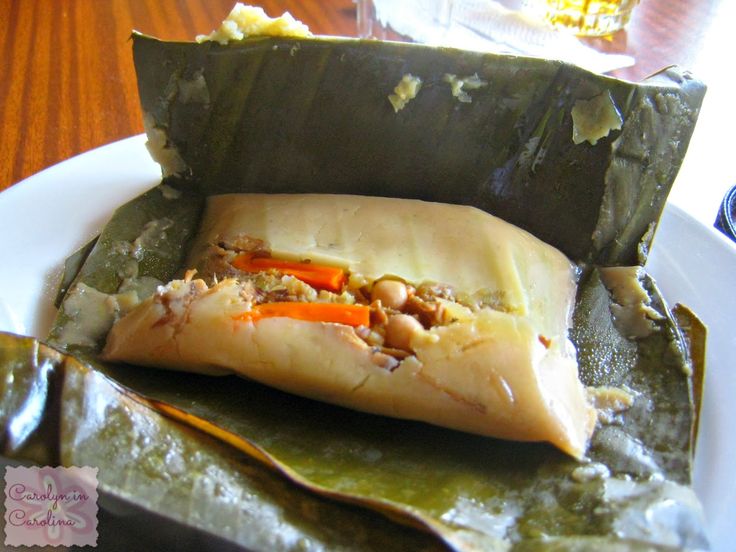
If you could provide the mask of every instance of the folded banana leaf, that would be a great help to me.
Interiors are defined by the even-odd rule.
[[[132,36],[140,98],[149,137],[165,170],[189,176],[207,193],[236,192],[323,192],[394,196],[474,205],[526,229],[566,253],[571,259],[609,265],[637,265],[646,249],[688,145],[706,87],[680,68],[670,68],[640,84],[604,77],[562,62],[429,47],[423,45],[331,38],[303,39],[259,37],[228,44],[165,42],[138,34]],[[418,95],[397,113],[387,98],[406,74],[422,80]],[[471,77],[481,86],[465,92],[461,102],[453,92],[452,82]]]
[[[336,39],[250,39],[230,45],[169,43],[134,34],[134,52],[150,147],[169,175],[165,183],[118,210],[78,272],[69,265],[70,286],[50,337],[53,343],[93,360],[111,322],[160,283],[181,274],[189,240],[196,232],[205,195],[237,191],[362,193],[476,205],[530,230],[580,262],[619,266],[643,262],[660,212],[690,138],[705,87],[680,70],[671,69],[640,85],[591,74],[563,63],[407,45]],[[366,415],[302,399],[235,378],[215,378],[96,363],[92,374],[103,373],[159,412],[211,434],[229,445],[219,451],[228,459],[236,447],[312,492],[386,513],[391,519],[426,529],[456,550],[619,549],[701,548],[707,546],[700,509],[689,485],[696,411],[692,371],[700,378],[702,366],[692,363],[687,343],[649,277],[635,272],[614,276],[587,266],[580,287],[572,337],[578,348],[581,377],[601,403],[602,421],[583,466],[545,445],[501,442],[414,423]],[[423,79],[419,94],[397,113],[387,99],[397,84],[409,72]],[[486,84],[468,92],[470,103],[454,96],[446,75],[475,76]],[[616,287],[640,287],[647,298],[637,305],[619,304]]]
[[[438,550],[445,548],[429,535],[397,525],[377,515],[339,505],[297,488],[246,458],[235,449],[158,414],[144,398],[129,391],[74,358],[31,339],[0,332],[0,452],[7,457],[31,460],[39,463],[98,467],[100,506],[104,509],[98,529],[101,550],[151,549],[156,543],[181,550],[233,550],[242,547],[252,550]],[[144,547],[134,545],[145,537]]]
[[[127,308],[153,293],[157,286],[172,279],[184,261],[188,243],[196,231],[204,202],[201,193],[176,186],[180,183],[173,181],[155,188],[119,208],[93,244],[78,251],[66,263],[59,291],[61,306],[49,337],[50,342],[69,348],[94,349],[102,343],[115,318]],[[84,262],[80,264],[78,260],[83,257]]]

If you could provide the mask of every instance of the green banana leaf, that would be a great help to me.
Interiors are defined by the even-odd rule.
[[[173,180],[154,188],[117,209],[113,216],[94,243],[83,248],[67,260],[57,300],[62,304],[49,335],[50,343],[62,345],[66,348],[97,349],[103,343],[107,332],[127,301],[134,303],[152,294],[157,286],[172,279],[184,261],[189,241],[196,231],[204,203],[202,195]],[[78,261],[83,255],[85,261],[80,265]]]
[[[372,194],[473,204],[526,228],[581,262],[622,265],[644,262],[654,227],[686,148],[704,92],[702,84],[675,68],[639,85],[591,74],[563,63],[408,45],[336,39],[250,39],[232,45],[169,43],[134,34],[134,52],[149,140],[170,176],[164,184],[118,210],[75,277],[50,336],[53,343],[92,361],[112,321],[123,312],[131,291],[140,300],[157,284],[181,273],[189,239],[196,231],[205,195],[227,191],[320,192]],[[235,378],[215,378],[95,363],[95,370],[150,401],[147,405],[212,435],[260,461],[311,492],[383,512],[392,519],[430,531],[456,550],[619,549],[698,548],[706,545],[700,509],[689,485],[697,400],[688,345],[650,279],[642,278],[659,318],[651,335],[630,340],[615,324],[611,296],[589,264],[581,282],[572,337],[578,346],[582,380],[590,386],[625,387],[636,400],[595,432],[588,465],[581,465],[545,445],[499,442],[414,423],[370,416],[302,399]],[[596,104],[619,112],[624,123],[593,144],[573,142],[573,110]],[[397,113],[386,98],[407,72],[423,78],[420,94]],[[472,103],[458,102],[443,77],[450,73],[463,77],[477,74],[487,85],[470,92]],[[27,457],[41,457],[46,449],[31,446]]]
[[[320,192],[394,196],[474,205],[528,230],[576,260],[609,265],[634,265],[646,249],[686,150],[705,91],[703,84],[674,66],[638,85],[595,74],[562,62],[429,47],[423,45],[334,38],[303,39],[260,37],[229,44],[166,42],[135,33],[133,45],[139,92],[149,137],[166,144],[159,152],[167,168],[194,180],[206,193],[237,192]],[[616,119],[615,111],[622,117],[622,127],[597,140],[575,144],[572,133],[605,114]],[[419,94],[397,113],[387,98],[406,73],[422,79]],[[472,102],[461,102],[452,93],[445,75],[478,76],[486,85],[468,92]]]
[[[422,551],[443,550],[443,545],[426,534],[394,524],[377,515],[324,500],[294,486],[245,457],[235,449],[158,414],[144,398],[134,394],[74,358],[31,339],[0,333],[0,423],[3,429],[0,452],[5,456],[54,464],[98,467],[100,505],[104,510],[100,520],[98,544],[103,551],[140,549],[135,543],[146,537],[146,549],[153,549],[155,543],[185,545],[192,550],[229,550],[236,544],[252,550],[370,550]],[[150,527],[142,531],[141,520]]]

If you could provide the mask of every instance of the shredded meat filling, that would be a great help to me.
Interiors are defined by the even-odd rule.
[[[425,328],[430,328],[434,326],[442,324],[443,320],[443,305],[434,299],[429,299],[426,293],[423,298],[416,295],[409,298],[406,307],[406,312],[415,316]]]
[[[401,360],[413,354],[410,346],[392,347],[385,346],[387,328],[392,317],[414,318],[413,325],[425,329],[452,323],[453,319],[447,314],[444,302],[459,302],[452,286],[439,283],[421,283],[417,285],[391,280],[389,287],[398,288],[404,285],[400,302],[377,299],[371,286],[364,286],[352,289],[346,284],[340,293],[316,289],[295,277],[283,274],[277,269],[269,269],[258,272],[244,272],[232,265],[236,257],[245,253],[267,257],[271,256],[268,244],[259,239],[242,235],[231,238],[220,237],[215,243],[211,244],[205,257],[198,267],[200,277],[211,283],[226,277],[238,279],[242,287],[241,296],[253,305],[276,302],[329,302],[367,305],[371,306],[370,327],[360,326],[354,329],[357,336],[373,349],[375,363],[389,370],[395,369]],[[395,307],[384,306],[384,300]]]

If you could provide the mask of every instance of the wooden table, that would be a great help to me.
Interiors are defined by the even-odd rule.
[[[143,131],[128,35],[132,29],[169,39],[188,39],[217,27],[232,6],[234,0],[0,0],[0,191],[53,164],[90,149]],[[597,39],[590,42],[600,49],[628,53],[636,58],[636,66],[618,72],[617,76],[637,80],[669,64],[683,64],[710,85],[706,108],[712,113],[708,121],[704,110],[696,137],[707,133],[697,166],[689,170],[691,177],[702,173],[707,165],[712,198],[704,210],[736,180],[736,174],[724,160],[732,156],[731,134],[722,134],[723,140],[713,141],[736,123],[736,111],[730,99],[731,75],[720,74],[714,60],[728,50],[735,1],[729,0],[642,0],[627,30],[614,35],[611,40]],[[355,5],[351,0],[273,0],[251,2],[263,6],[271,16],[287,10],[318,34],[356,36]]]

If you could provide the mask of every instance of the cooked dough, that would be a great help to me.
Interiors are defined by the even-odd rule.
[[[249,318],[263,293],[255,292],[253,282],[235,272],[208,282],[190,277],[172,282],[115,324],[109,335],[103,357],[142,365],[215,374],[236,373],[292,393],[364,411],[415,420],[504,439],[549,442],[575,457],[583,456],[596,417],[578,377],[574,349],[567,338],[575,291],[574,266],[558,251],[517,228],[475,208],[407,200],[357,196],[239,194],[211,197],[189,266],[204,267],[214,245],[234,241],[258,243],[276,258],[343,267],[349,276],[343,293],[313,293],[311,301],[368,303],[373,284],[386,279],[402,281],[412,293],[424,286],[444,286],[452,292],[430,301],[448,313],[432,322],[415,323],[401,341],[401,350],[378,346],[365,335],[384,333],[392,318],[416,316],[388,308],[388,322],[377,321],[370,329],[331,322],[305,320],[284,316]],[[381,310],[380,300],[370,304],[373,313]]]

